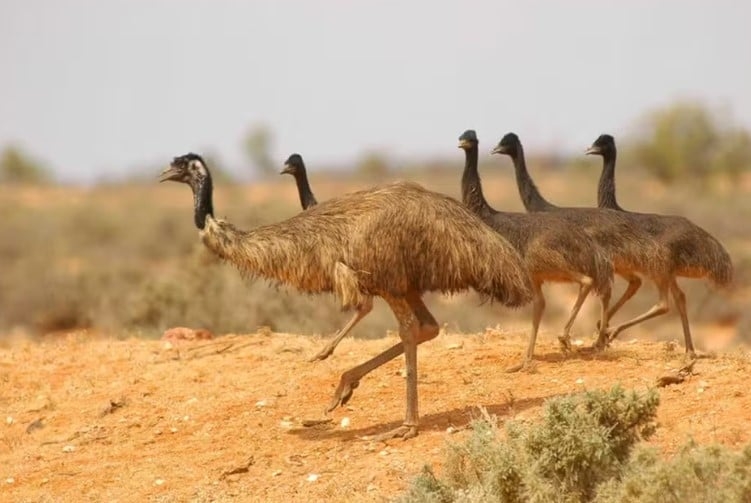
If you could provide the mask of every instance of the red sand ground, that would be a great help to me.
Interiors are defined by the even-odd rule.
[[[549,334],[542,336],[537,349],[537,364],[531,373],[507,374],[501,370],[519,359],[526,341],[518,335],[489,332],[477,335],[443,335],[419,349],[420,436],[408,441],[371,442],[360,437],[394,428],[403,418],[405,394],[401,357],[363,379],[349,405],[332,413],[334,423],[305,429],[300,421],[320,418],[342,371],[390,346],[396,338],[368,342],[345,340],[331,359],[317,363],[306,362],[323,341],[295,335],[265,334],[220,337],[215,340],[180,342],[105,339],[78,333],[36,343],[23,340],[7,341],[0,350],[0,501],[162,501],[384,501],[401,493],[425,462],[440,467],[446,440],[458,440],[467,433],[462,429],[482,405],[502,420],[538,417],[545,399],[585,389],[606,388],[617,382],[629,388],[646,389],[659,377],[683,365],[682,347],[650,342],[621,342],[600,356],[576,355],[563,359]],[[751,353],[740,349],[698,361],[695,375],[682,384],[660,389],[659,430],[651,442],[670,455],[690,438],[702,443],[716,442],[737,448],[751,441],[751,394],[748,383],[751,367]],[[340,425],[345,416],[351,423],[346,429]]]

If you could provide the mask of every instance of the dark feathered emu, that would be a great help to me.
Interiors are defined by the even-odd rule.
[[[438,324],[421,300],[421,295],[427,291],[457,292],[472,288],[487,297],[508,306],[519,306],[531,301],[530,280],[521,257],[505,239],[487,226],[458,201],[426,190],[414,183],[402,182],[344,195],[317,205],[285,221],[244,231],[223,220],[214,218],[211,175],[200,155],[188,154],[176,158],[162,174],[161,181],[171,180],[188,184],[194,193],[194,221],[203,244],[221,258],[230,262],[247,276],[260,277],[310,293],[334,292],[344,307],[361,305],[367,296],[381,296],[388,304],[398,320],[401,343],[344,373],[328,410],[347,402],[363,376],[400,354],[405,353],[407,400],[405,420],[401,427],[380,435],[379,439],[416,436],[418,429],[417,373],[417,345],[435,337],[439,331]]]
[[[505,237],[521,254],[532,278],[533,306],[532,329],[527,352],[522,364],[512,367],[509,371],[519,370],[531,361],[541,318],[545,307],[545,299],[541,289],[544,282],[571,282],[579,284],[579,293],[560,340],[565,349],[570,349],[570,331],[582,304],[591,290],[601,297],[601,325],[603,332],[607,326],[607,314],[613,276],[612,264],[594,240],[582,230],[554,213],[540,213],[534,214],[497,211],[488,204],[484,197],[478,170],[478,139],[474,130],[467,130],[459,138],[459,147],[465,151],[465,165],[461,183],[463,202],[486,223]]]
[[[658,302],[644,313],[607,330],[607,340],[598,340],[597,346],[606,344],[627,328],[654,317],[664,314],[668,311],[668,299],[673,281],[670,271],[670,250],[662,243],[657,241],[643,226],[639,219],[627,213],[608,209],[590,208],[563,208],[550,203],[542,197],[527,170],[522,144],[515,133],[507,133],[492,152],[508,155],[513,161],[518,189],[523,203],[528,212],[554,212],[584,228],[609,254],[613,262],[615,273],[628,281],[628,285],[622,296],[610,307],[608,320],[634,295],[641,285],[640,275],[647,277],[655,283],[658,291]],[[693,346],[689,338],[686,342],[686,351],[694,356]]]
[[[285,161],[285,165],[280,174],[289,174],[293,176],[295,180],[302,208],[305,210],[317,204],[317,201],[310,187],[304,162],[300,154],[294,153]],[[363,303],[357,306],[356,311],[350,320],[337,332],[332,340],[308,361],[313,361],[324,360],[330,356],[341,341],[357,323],[371,312],[373,306],[372,297],[366,296]]]
[[[617,153],[614,137],[605,134],[598,137],[585,154],[600,155],[603,159],[602,171],[598,186],[598,207],[624,212],[637,220],[642,228],[668,249],[669,255],[670,290],[681,319],[687,353],[693,353],[694,351],[687,314],[685,294],[676,282],[676,277],[705,278],[718,286],[728,286],[733,280],[733,266],[729,254],[719,241],[705,230],[684,217],[678,216],[631,212],[620,207],[616,201],[615,169]]]

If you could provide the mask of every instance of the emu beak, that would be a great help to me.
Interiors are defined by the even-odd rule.
[[[490,153],[492,154],[503,154],[505,153],[505,149],[503,146],[497,145]]]
[[[178,170],[172,165],[164,170],[159,176],[159,182],[170,181],[176,181],[179,174]]]
[[[284,170],[280,171],[280,175],[285,174],[292,174],[293,172],[293,167],[289,164],[285,164]]]
[[[593,155],[600,154],[600,148],[596,146],[592,146],[585,150],[585,155]]]
[[[458,144],[458,148],[466,148],[470,146],[469,141],[468,141],[465,139],[460,139]]]

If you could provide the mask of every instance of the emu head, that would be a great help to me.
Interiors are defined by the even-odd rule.
[[[465,150],[469,149],[478,145],[478,139],[475,130],[466,130],[459,138],[458,147]]]
[[[290,174],[296,176],[305,172],[305,168],[303,160],[301,156],[296,153],[292,153],[285,162],[284,168],[279,174]]]
[[[616,148],[615,143],[613,136],[606,134],[601,134],[595,141],[590,148],[585,151],[585,154],[590,155],[599,155],[603,156],[615,153]]]
[[[491,154],[503,154],[508,155],[513,157],[518,154],[521,149],[521,143],[518,137],[515,133],[511,132],[505,135],[499,142],[497,146],[491,151]]]
[[[210,174],[201,156],[193,153],[189,153],[181,156],[175,157],[169,167],[160,174],[160,182],[169,181],[179,182],[188,184],[192,188],[194,192],[206,182],[210,178]]]

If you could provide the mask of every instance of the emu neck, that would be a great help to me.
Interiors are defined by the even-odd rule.
[[[618,204],[616,198],[615,175],[616,152],[608,153],[603,156],[603,168],[598,186],[598,207],[624,211]]]
[[[517,151],[512,157],[518,190],[525,209],[530,212],[535,211],[545,211],[555,209],[556,206],[548,202],[540,193],[528,172],[526,165],[525,156],[521,145],[517,145]]]
[[[301,204],[303,209],[307,209],[317,204],[317,201],[310,187],[306,173],[304,170],[300,173],[295,173],[295,178],[299,196]]]
[[[484,197],[482,190],[480,177],[478,171],[478,147],[475,143],[475,145],[465,150],[465,166],[461,183],[463,203],[472,211],[477,214],[483,214],[490,211],[491,209]]]
[[[208,176],[193,189],[194,195],[194,222],[198,229],[203,230],[205,226],[206,216],[213,216],[213,203],[212,199],[213,185],[212,178]]]

